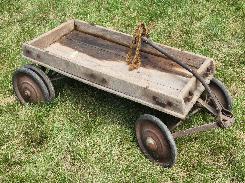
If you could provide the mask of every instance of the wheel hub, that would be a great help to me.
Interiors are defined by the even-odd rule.
[[[37,87],[33,81],[29,80],[29,82],[25,77],[24,79],[20,80],[19,84],[19,88],[20,92],[23,96],[24,99],[29,102],[34,102],[34,103],[39,101],[42,94],[42,93],[39,92],[39,88]]]
[[[30,98],[31,94],[29,90],[28,89],[24,91],[24,95],[28,98]]]
[[[161,161],[169,156],[169,147],[167,143],[165,138],[159,128],[153,124],[147,123],[144,127],[143,125],[142,135],[141,137],[145,147],[149,154],[153,157],[159,161]]]
[[[17,86],[20,94],[24,101],[27,102],[36,103],[42,100],[43,99],[43,95],[41,90],[39,86],[38,86],[32,78],[24,75],[20,75],[17,80]]]
[[[23,67],[19,69],[16,70],[14,74],[12,79],[14,92],[19,100],[22,104],[31,103],[47,102],[51,98],[50,95],[49,89],[47,87],[48,84],[50,85],[51,81],[50,83],[47,82],[50,81],[44,73],[43,75],[46,76],[46,80],[45,78],[44,80],[42,74],[40,74],[39,75],[38,69],[33,66],[34,69]]]
[[[145,141],[145,143],[148,149],[152,151],[156,151],[157,149],[157,145],[154,139],[150,137],[147,137]]]

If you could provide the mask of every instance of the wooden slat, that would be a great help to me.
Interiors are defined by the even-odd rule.
[[[65,35],[70,33],[73,29],[74,31],[74,20],[70,20],[70,21],[64,23],[52,30],[38,37],[30,42],[28,43],[34,46],[42,49],[45,48],[51,44],[55,42]]]

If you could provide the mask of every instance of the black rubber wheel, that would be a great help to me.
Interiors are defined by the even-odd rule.
[[[51,81],[45,72],[38,68],[33,65],[29,64],[30,65],[26,65],[23,67],[30,69],[38,75],[39,75],[40,79],[41,78],[48,89],[49,93],[49,101],[52,101],[55,97],[55,91],[53,85]]]
[[[209,86],[211,90],[216,97],[225,109],[226,109],[230,111],[232,110],[232,98],[224,84],[222,82],[215,78],[213,78],[210,82]],[[207,100],[208,98],[208,104],[214,107],[214,104],[211,102],[206,93],[205,92],[202,98]]]
[[[150,160],[166,168],[168,168],[172,167],[175,163],[177,155],[177,150],[175,142],[171,133],[165,124],[158,118],[148,114],[145,114],[141,116],[140,117],[136,122],[135,129],[136,127],[136,136],[138,143],[139,146],[144,155]]]
[[[33,71],[27,68],[22,68],[18,69],[14,72],[12,80],[13,86],[14,91],[19,101],[23,104],[29,103],[33,103],[48,102],[49,100],[49,93],[48,89],[42,79]]]

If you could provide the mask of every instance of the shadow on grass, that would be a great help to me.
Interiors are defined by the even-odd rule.
[[[145,114],[150,114],[155,116],[162,120],[167,126],[175,125],[178,121],[179,123],[179,119],[162,112],[155,110],[151,108],[135,102],[118,96],[104,91],[75,80],[68,78],[59,81],[55,84],[56,94],[59,94],[62,100],[67,91],[63,88],[67,86],[67,89],[71,91],[69,93],[69,97],[76,107],[81,108],[81,111],[85,107],[88,111],[93,111],[92,114],[95,117],[101,117],[106,116],[111,119],[116,117],[119,124],[128,128],[134,128],[134,123],[140,115]]]

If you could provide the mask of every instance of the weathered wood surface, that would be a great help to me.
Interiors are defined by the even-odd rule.
[[[129,47],[130,44],[132,40],[132,36],[127,34],[108,29],[100,26],[89,24],[88,23],[77,20],[75,20],[75,29],[81,32],[82,32],[113,42]],[[164,45],[158,44],[160,46],[180,58],[185,63],[189,65],[194,67],[199,68],[204,61],[209,58],[199,55],[184,51]],[[162,57],[164,57],[164,56],[147,44],[143,43],[142,42],[142,47],[141,52],[145,52]]]
[[[74,25],[72,30],[72,20],[56,29],[23,46],[23,53],[25,57],[33,62],[44,66],[54,70],[60,73],[96,87],[140,103],[161,111],[183,119],[188,113],[204,89],[196,79],[187,74],[189,72],[182,72],[182,68],[175,65],[166,58],[157,54],[150,48],[144,47],[145,50],[142,50],[142,68],[128,72],[128,66],[125,61],[128,48],[126,44],[128,35],[103,28],[87,24],[83,22],[73,21]],[[203,74],[207,73],[207,69],[211,70],[209,74],[206,78],[207,82],[212,78],[214,69],[212,60],[189,53],[184,53],[183,59],[192,67],[196,69],[199,73]],[[177,55],[183,52],[173,48],[166,47]],[[118,44],[115,39],[124,42],[123,44]],[[176,69],[179,69],[177,76]],[[101,34],[99,37],[98,32]],[[58,33],[60,37],[57,37]]]
[[[70,33],[73,29],[74,31],[74,20],[70,20],[70,21],[64,23],[52,30],[44,34],[29,42],[29,44],[30,44],[36,47],[41,48],[43,49],[47,47],[51,44],[55,42],[65,35]]]
[[[129,48],[106,40],[83,33],[80,32],[75,30],[66,36],[63,37],[59,42],[64,45],[84,53],[88,54],[97,59],[104,60],[117,61],[121,61],[125,62],[127,53],[128,53]],[[192,77],[192,74],[191,74],[187,71],[168,59],[150,54],[148,53],[143,52],[141,53],[142,63],[142,67],[159,70],[161,71],[170,72],[183,76],[188,77]],[[197,69],[196,68],[192,66],[193,69]]]

